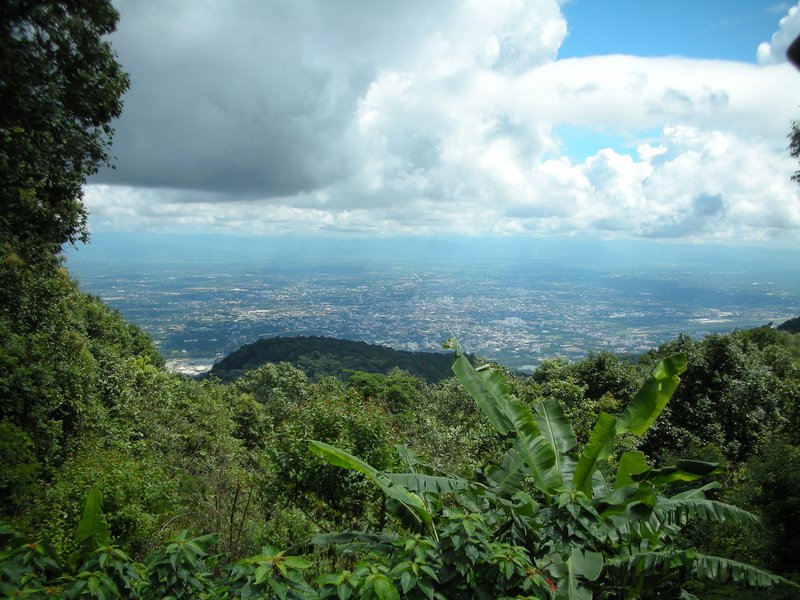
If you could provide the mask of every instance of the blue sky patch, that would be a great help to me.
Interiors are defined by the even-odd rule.
[[[573,163],[579,163],[603,149],[610,148],[619,154],[626,154],[638,160],[637,147],[642,144],[658,145],[660,130],[656,129],[633,132],[618,133],[601,128],[597,128],[560,124],[552,128],[553,135],[559,143],[561,148],[561,156],[566,156]]]

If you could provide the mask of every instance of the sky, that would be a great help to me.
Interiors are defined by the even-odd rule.
[[[254,235],[290,234],[344,236],[507,236],[645,239],[800,248],[800,187],[789,179],[799,164],[786,153],[786,136],[793,119],[800,119],[800,73],[785,61],[784,50],[800,32],[800,4],[770,0],[674,0],[667,2],[572,0],[359,1],[351,0],[172,0],[165,2],[114,1],[121,19],[110,39],[132,81],[114,140],[115,169],[103,169],[85,188],[92,233],[128,231]]]

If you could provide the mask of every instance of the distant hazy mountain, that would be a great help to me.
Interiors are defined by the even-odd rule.
[[[233,380],[245,372],[266,363],[289,362],[312,378],[331,375],[340,377],[347,371],[363,371],[371,373],[387,373],[393,368],[399,368],[432,383],[452,376],[451,366],[452,356],[448,353],[398,351],[384,346],[320,336],[298,336],[265,338],[244,346],[233,352],[215,364],[210,373],[224,381]]]

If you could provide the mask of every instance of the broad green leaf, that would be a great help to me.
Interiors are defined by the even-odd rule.
[[[753,566],[728,559],[710,555],[698,554],[692,565],[692,572],[697,577],[717,582],[726,582],[731,581],[753,587],[769,588],[781,585],[790,587],[800,591],[800,586],[793,582],[770,572]]]
[[[353,590],[347,585],[343,583],[337,586],[337,594],[340,600],[348,600],[352,596]]]
[[[682,526],[691,518],[697,518],[709,522],[723,522],[729,520],[735,520],[743,522],[758,523],[759,519],[756,515],[738,507],[726,503],[705,498],[700,494],[681,494],[671,498],[659,498],[654,508],[654,513],[661,523],[668,525],[676,524]]]
[[[398,485],[404,487],[410,491],[420,494],[431,492],[438,494],[442,494],[465,490],[469,488],[469,481],[460,478],[411,473],[385,473],[385,475],[392,483],[392,485]]]
[[[535,409],[536,414],[534,418],[541,432],[550,442],[553,447],[561,454],[565,454],[571,450],[576,446],[577,442],[573,429],[560,404],[557,399],[551,398],[536,404]]]
[[[598,420],[580,456],[573,475],[573,482],[577,489],[589,495],[591,494],[592,476],[597,467],[598,462],[610,455],[612,442],[615,436],[615,429],[616,421],[613,416],[603,412],[599,415]]]
[[[400,485],[393,485],[391,480],[385,475],[364,461],[342,450],[323,442],[311,440],[309,444],[309,449],[326,460],[330,464],[359,472],[365,475],[383,491],[389,497],[399,502],[408,512],[413,519],[432,530],[432,517],[421,498]]]
[[[560,456],[560,462],[562,478],[563,482],[572,481],[577,463],[577,456],[573,453]]]
[[[723,487],[721,483],[714,481],[715,482],[710,482],[698,488],[692,488],[679,493],[672,497],[673,499],[694,497],[705,498],[705,492],[720,489]]]
[[[525,475],[524,469],[525,465],[525,461],[521,454],[516,449],[512,447],[502,456],[498,464],[490,466],[487,470],[487,477],[497,488],[509,494],[514,494],[520,489],[520,485]]]
[[[289,590],[288,586],[275,578],[268,578],[267,582],[269,586],[277,595],[282,600],[286,598]]]
[[[474,400],[487,417],[494,428],[501,433],[507,433],[513,430],[513,426],[505,411],[510,399],[506,382],[503,376],[487,366],[476,370],[462,352],[458,343],[453,339],[449,339],[444,346],[455,349],[455,356],[452,368],[458,380]]]
[[[685,353],[680,353],[671,356],[659,362],[653,372],[644,383],[617,421],[616,430],[618,434],[631,432],[638,436],[642,436],[663,410],[680,382],[678,375],[686,371],[687,361]]]
[[[395,587],[389,579],[383,575],[379,574],[374,577],[373,585],[375,594],[378,600],[399,600],[399,595]]]
[[[649,488],[632,485],[615,488],[611,493],[603,496],[597,496],[592,504],[601,516],[605,518],[610,515],[615,515],[623,513],[631,503],[636,502],[641,500],[650,493]]]
[[[603,556],[600,552],[586,551],[585,553],[578,548],[574,548],[567,562],[568,574],[567,586],[568,598],[571,600],[590,600],[593,596],[591,588],[585,587],[579,578],[586,579],[590,581],[594,581],[598,579],[603,567]]]
[[[404,571],[401,576],[400,581],[403,594],[408,594],[409,590],[413,588],[416,583],[417,579],[410,571]]]
[[[636,473],[632,473],[630,476],[633,481],[639,483],[647,482],[657,486],[678,481],[688,482],[712,475],[719,474],[721,471],[717,463],[689,460],[678,460],[675,465],[664,467],[657,469],[648,469],[644,471]]]
[[[569,559],[569,568],[571,573],[578,575],[592,581],[596,581],[599,577],[603,567],[603,556],[600,552],[586,551],[584,552],[577,548],[574,548]]]
[[[82,515],[77,528],[76,535],[78,543],[91,552],[102,546],[107,546],[110,542],[110,530],[101,509],[102,497],[100,492],[97,488],[93,488],[87,495],[84,504]]]
[[[609,561],[612,565],[623,568],[630,573],[640,573],[644,572],[655,573],[660,572],[664,573],[673,572],[677,575],[687,567],[691,567],[696,557],[696,553],[693,549],[681,550],[651,551],[649,544],[644,543],[639,547],[632,547],[629,552],[616,556]]]
[[[335,585],[340,582],[344,580],[344,576],[340,573],[333,574],[327,573],[316,577],[313,581],[319,585]]]
[[[592,473],[591,484],[593,497],[601,497],[610,494],[610,489],[602,472],[598,469]]]
[[[536,405],[534,418],[542,435],[547,439],[556,452],[556,466],[564,479],[573,472],[567,467],[572,467],[565,455],[575,447],[577,442],[573,429],[560,404],[556,399],[552,398],[541,402]]]
[[[262,565],[256,568],[254,575],[256,584],[263,583],[272,573],[272,565],[271,564],[267,565]]]
[[[614,485],[615,489],[634,484],[632,474],[641,473],[648,470],[646,458],[643,452],[639,451],[630,451],[625,453],[620,457]]]
[[[407,444],[397,444],[395,447],[402,460],[407,464],[409,469],[412,473],[416,472],[416,467],[420,462],[419,456],[409,448]]]
[[[390,535],[352,531],[345,531],[336,533],[319,533],[311,538],[309,541],[312,545],[333,548],[339,551],[346,549],[354,551],[366,550],[369,549],[389,553],[393,548],[392,544],[395,540],[396,536]],[[288,548],[287,552],[302,552],[305,548],[305,541]]]
[[[513,398],[508,404],[508,413],[517,434],[515,447],[525,461],[530,473],[537,488],[546,493],[552,493],[554,489],[563,485],[560,472],[556,467],[556,453],[553,447],[545,437],[543,437],[528,406],[519,400]]]
[[[377,480],[381,475],[379,471],[364,461],[345,451],[320,441],[312,440],[309,443],[309,449],[326,460],[330,464],[359,472],[365,475],[370,479]]]
[[[307,569],[311,567],[312,563],[300,557],[294,556],[286,556],[285,559],[285,563],[289,568],[301,570]]]

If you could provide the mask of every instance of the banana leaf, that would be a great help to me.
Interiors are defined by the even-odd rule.
[[[659,362],[653,372],[644,383],[617,421],[616,430],[618,434],[631,432],[638,436],[642,436],[661,413],[680,382],[678,375],[684,372],[687,366],[687,361],[685,353],[680,353],[671,356]]]

